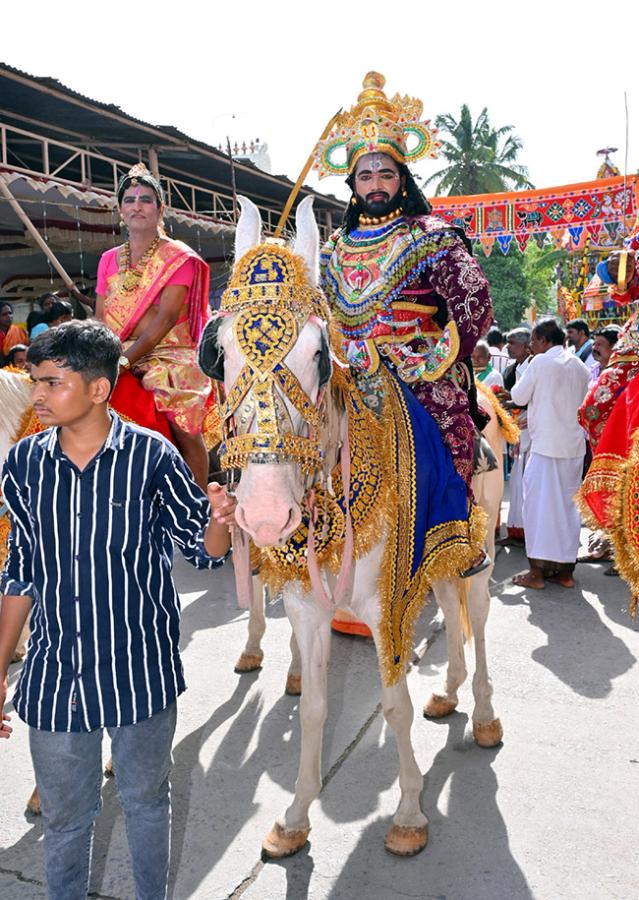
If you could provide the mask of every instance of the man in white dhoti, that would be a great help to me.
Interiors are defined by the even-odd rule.
[[[504,392],[499,397],[507,408],[518,412],[517,421],[520,431],[520,442],[511,449],[514,461],[509,480],[510,488],[510,498],[507,522],[507,537],[500,544],[520,546],[524,541],[523,512],[523,477],[530,450],[530,437],[527,425],[527,409],[514,406],[510,391],[526,370],[531,358],[530,344],[531,332],[528,327],[520,327],[509,332],[507,336],[507,350],[512,363],[504,372]]]
[[[590,374],[588,367],[573,354],[564,349],[566,334],[553,318],[539,321],[532,331],[531,346],[533,357],[525,372],[511,390],[512,401],[519,406],[528,405],[528,426],[531,448],[523,479],[523,519],[529,570],[514,577],[513,582],[521,586],[538,589],[545,588],[545,578],[566,587],[574,586],[573,573],[578,551],[581,521],[573,499],[581,483],[585,443],[584,433],[577,420],[577,411],[586,396]]]

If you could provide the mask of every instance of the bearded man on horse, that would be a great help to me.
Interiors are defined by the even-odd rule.
[[[435,154],[438,146],[428,122],[421,122],[422,102],[397,95],[389,100],[384,92],[385,77],[371,71],[365,78],[357,104],[339,116],[328,137],[317,144],[314,163],[319,175],[344,174],[352,195],[343,224],[331,237],[321,253],[321,282],[343,336],[343,348],[363,394],[374,404],[378,402],[380,372],[390,372],[417,423],[432,429],[449,451],[457,478],[465,484],[469,519],[472,512],[471,481],[474,469],[474,445],[486,420],[478,409],[470,357],[479,338],[487,331],[493,316],[487,280],[472,257],[465,233],[431,214],[431,207],[418,188],[406,163]],[[470,566],[461,566],[455,574],[470,575],[491,564],[483,552]],[[333,153],[341,148],[346,150],[346,162],[334,162]],[[410,136],[418,139],[416,149],[407,149]]]

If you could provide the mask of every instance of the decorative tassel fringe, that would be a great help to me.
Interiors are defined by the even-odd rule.
[[[515,421],[508,411],[504,409],[501,403],[493,391],[483,386],[481,382],[475,381],[476,387],[479,393],[488,400],[497,418],[502,435],[507,442],[511,444],[515,444],[519,442],[520,436],[520,430]]]
[[[626,461],[621,457],[600,459],[596,457],[591,468],[596,467],[593,473],[589,472],[584,483],[574,499],[586,524],[593,529],[604,529],[612,544],[616,568],[629,587],[632,595],[628,614],[635,619],[639,600],[639,430],[631,437],[631,448]],[[606,502],[604,522],[596,516],[586,500],[587,494],[598,491],[607,492],[610,496]]]

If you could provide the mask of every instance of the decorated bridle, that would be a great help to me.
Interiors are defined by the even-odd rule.
[[[350,490],[350,453],[348,430],[340,454],[342,482],[346,499],[344,555],[335,591],[329,596],[321,580],[314,547],[315,507],[315,482],[326,480],[330,492],[330,461],[325,460],[321,440],[327,386],[330,380],[332,363],[325,329],[330,317],[328,303],[322,292],[313,284],[309,273],[317,256],[319,240],[310,202],[305,200],[297,211],[298,228],[306,223],[307,257],[278,243],[257,243],[260,227],[250,240],[257,246],[243,247],[240,234],[236,240],[236,261],[227,290],[223,294],[220,309],[204,330],[199,349],[199,367],[217,382],[222,430],[220,465],[229,475],[228,490],[232,493],[237,483],[236,473],[250,464],[294,462],[305,476],[309,517],[307,552],[310,578],[316,595],[323,604],[333,607],[346,589],[353,556],[353,534],[349,500]],[[285,361],[307,322],[315,322],[323,329],[319,365],[319,390],[315,401],[307,394]],[[224,391],[224,360],[219,338],[219,328],[231,316],[234,337],[246,363],[225,396]],[[250,570],[248,563],[248,546],[242,537],[242,552],[236,555],[236,578],[240,605],[248,605]],[[242,197],[243,214],[259,221],[258,210]],[[297,431],[288,406],[300,413]]]
[[[324,336],[320,362],[320,391],[315,402],[306,393],[285,361],[307,322],[313,321],[322,326],[329,318],[327,302],[323,294],[311,285],[302,259],[284,246],[266,243],[249,250],[235,265],[230,283],[223,296],[220,311],[205,329],[200,346],[200,366],[220,382],[223,378],[223,360],[220,355],[218,332],[221,325],[229,316],[234,316],[232,327],[234,336],[246,362],[226,396],[220,383],[218,389],[223,438],[219,453],[222,469],[233,473],[251,463],[294,461],[305,475],[312,476],[322,467],[323,457],[320,440],[321,409],[325,386],[330,377],[330,361],[328,345]],[[301,415],[300,427],[296,431],[287,403]]]

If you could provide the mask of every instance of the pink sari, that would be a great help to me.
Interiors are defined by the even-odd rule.
[[[134,373],[140,377],[143,387],[154,394],[156,408],[182,430],[192,434],[199,434],[210,405],[211,381],[199,369],[197,362],[197,345],[208,316],[209,267],[189,246],[178,241],[166,240],[161,242],[152,258],[147,262],[138,285],[128,291],[124,287],[124,274],[118,271],[116,247],[103,255],[98,271],[98,293],[105,296],[104,321],[121,339],[126,350],[135,341],[131,336],[147,311],[158,302],[162,291],[170,284],[184,284],[187,288],[187,295],[178,321],[157,346],[134,364]],[[180,271],[190,260],[192,264],[190,284],[180,280]]]

